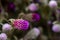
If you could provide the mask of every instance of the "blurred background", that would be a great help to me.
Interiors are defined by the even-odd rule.
[[[25,31],[16,30],[16,28],[13,32],[10,40],[15,40],[13,37],[14,34],[17,38],[17,40],[56,40],[60,40],[60,30],[59,32],[60,28],[60,0],[0,0],[0,23],[3,23],[4,24],[9,22],[10,23],[12,22],[8,20],[11,19],[21,19],[21,18],[25,20],[29,21],[30,24],[28,29]],[[40,29],[40,34],[35,38],[37,39],[30,39],[32,38],[29,39],[25,38],[25,35],[31,30],[34,28],[36,28]],[[54,30],[53,26],[57,25],[58,24],[59,27],[57,29],[57,26]],[[0,30],[2,30],[2,26],[1,24]],[[55,1],[51,3],[50,2],[50,1]],[[32,16],[35,15],[35,12],[37,16]],[[30,37],[28,36],[26,36],[26,37]],[[34,35],[30,34],[31,35],[33,35],[31,37]],[[36,31],[35,33],[37,33]],[[49,5],[49,3],[50,3],[50,4]],[[52,6],[51,7],[51,5],[52,5]],[[58,21],[59,22],[57,22],[57,21]],[[55,31],[55,29],[56,29],[56,30]],[[0,33],[1,33],[1,32],[0,31]],[[32,31],[32,33],[33,33],[33,32]],[[21,39],[21,38],[22,38],[23,39]]]

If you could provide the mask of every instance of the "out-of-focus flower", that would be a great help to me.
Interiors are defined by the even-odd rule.
[[[60,24],[55,24],[54,26],[53,24],[52,30],[55,32],[60,32]]]
[[[50,8],[54,8],[57,7],[57,2],[53,0],[49,2],[49,6]]]
[[[28,39],[26,40],[31,39],[35,39],[39,36],[40,32],[41,31],[37,28],[35,28],[31,29],[25,36],[24,39]]]
[[[1,33],[0,36],[0,40],[7,40],[7,35],[5,33]]]
[[[29,27],[29,22],[25,20],[21,19],[16,19],[14,22],[14,28],[18,29],[19,30],[27,30]]]
[[[3,32],[10,31],[12,30],[12,26],[9,24],[7,23],[2,26],[2,30]]]
[[[27,14],[25,17],[25,19],[31,22],[36,22],[40,20],[40,15],[37,13],[30,13],[31,14]]]
[[[13,10],[14,12],[15,8],[15,4],[13,3],[9,3],[8,6],[8,10],[7,11]]]
[[[38,10],[38,6],[36,4],[32,3],[28,6],[28,9],[31,11],[37,11]]]
[[[39,21],[40,19],[40,15],[36,13],[33,13],[32,16],[33,21]]]

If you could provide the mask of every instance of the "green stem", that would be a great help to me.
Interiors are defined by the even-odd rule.
[[[52,39],[52,35],[50,30],[50,26],[47,24],[48,31],[48,35],[51,40],[52,40],[51,37]],[[48,18],[47,22],[51,19],[52,11],[51,9],[49,13],[47,20]]]

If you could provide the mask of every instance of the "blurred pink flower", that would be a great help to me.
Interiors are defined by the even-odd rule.
[[[60,32],[60,25],[58,24],[54,24],[52,28],[53,31],[56,32]]]
[[[53,0],[54,1],[50,1],[49,4],[50,9],[51,8],[53,8],[57,7],[57,2]]]
[[[36,11],[38,8],[36,4],[33,3],[29,5],[28,9],[31,11]]]
[[[14,27],[19,30],[27,30],[29,26],[29,22],[25,20],[22,19],[18,19],[14,21]]]
[[[7,35],[5,33],[1,33],[0,36],[0,40],[7,40]]]
[[[10,31],[12,28],[13,27],[9,24],[7,23],[3,25],[2,29],[5,33],[5,31]]]

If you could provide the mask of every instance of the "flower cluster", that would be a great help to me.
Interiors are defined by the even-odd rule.
[[[13,22],[14,26],[14,28],[18,29],[19,30],[27,30],[29,26],[29,22],[25,20],[21,19],[18,19]]]

